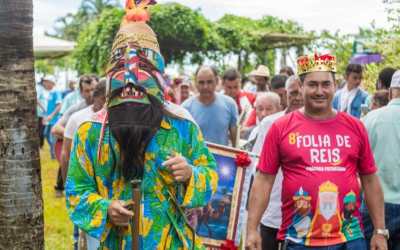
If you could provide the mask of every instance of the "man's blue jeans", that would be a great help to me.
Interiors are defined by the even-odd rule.
[[[283,250],[366,250],[367,248],[365,239],[361,238],[362,239],[358,239],[341,244],[334,245],[330,246],[318,247],[310,247],[295,243],[291,242],[285,242],[285,244]]]
[[[386,228],[389,230],[390,238],[388,242],[388,250],[400,250],[400,204],[385,203],[385,220]],[[364,228],[365,236],[367,240],[368,244],[368,250],[369,248],[369,242],[372,237],[374,229],[373,225],[366,206],[362,206],[362,212]]]
[[[51,159],[55,159],[56,158],[55,153],[55,139],[53,135],[51,134],[51,130],[53,125],[46,125],[44,135],[49,145],[50,149]]]

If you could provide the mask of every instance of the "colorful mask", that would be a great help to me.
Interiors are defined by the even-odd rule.
[[[108,107],[116,106],[122,103],[131,102],[150,104],[149,95],[153,96],[163,103],[164,101],[164,93],[165,81],[163,75],[165,67],[164,60],[159,51],[159,47],[155,32],[144,22],[149,19],[149,15],[143,15],[146,11],[147,5],[156,3],[153,1],[136,1],[128,0],[126,6],[126,14],[114,42],[107,72],[108,84]]]
[[[112,56],[111,63],[114,67],[109,70],[108,77],[109,93],[112,94],[121,89],[121,95],[115,97],[109,100],[108,107],[114,106],[124,102],[136,102],[150,104],[147,95],[151,95],[157,98],[160,102],[164,102],[164,97],[163,90],[165,86],[165,81],[162,75],[164,72],[164,60],[160,54],[148,48],[137,48],[126,46],[125,48],[121,48],[114,52]]]

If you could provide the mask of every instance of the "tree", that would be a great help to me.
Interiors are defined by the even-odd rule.
[[[0,55],[0,249],[44,249],[43,214],[43,206],[40,171],[39,146],[36,112],[35,113],[36,101],[33,61],[33,42],[32,36],[33,20],[32,16],[33,5],[31,0],[0,0],[0,42],[1,46]]]
[[[98,19],[93,22],[80,33],[74,55],[76,59],[76,67],[79,73],[96,73],[103,76],[106,67],[114,38],[117,32],[124,14],[123,10],[112,8],[111,9],[103,11],[102,15]]]
[[[221,51],[223,56],[232,53],[236,55],[238,59],[238,69],[243,72],[247,72],[255,67],[249,60],[253,57],[255,64],[266,64],[271,70],[275,69],[274,64],[276,56],[274,48],[283,48],[287,49],[294,46],[302,46],[311,42],[312,38],[312,33],[306,33],[300,25],[292,21],[285,21],[273,16],[265,16],[260,19],[254,19],[227,14],[216,22],[216,29],[218,34],[221,38],[223,47]]]
[[[65,16],[58,19],[57,20],[54,27],[55,33],[48,33],[48,35],[57,37],[63,39],[74,41],[76,41],[78,37],[81,30],[85,28],[88,24],[99,17],[104,10],[118,6],[119,6],[119,2],[116,0],[83,0],[76,14],[69,13]]]
[[[150,25],[157,35],[160,45],[161,51],[167,63],[173,62],[178,63],[182,63],[186,56],[190,55],[193,63],[201,63],[204,57],[220,49],[220,41],[222,40],[215,31],[210,21],[209,21],[198,11],[193,10],[183,5],[175,3],[168,3],[166,4],[160,4],[151,8],[151,16]]]
[[[100,16],[103,11],[109,8],[119,6],[119,4],[117,0],[83,0],[80,9],[84,11],[86,13],[93,18]]]
[[[239,57],[238,68],[242,71],[247,71],[253,67],[251,59],[257,63],[266,63],[272,70],[275,57],[274,48],[281,46],[285,47],[300,46],[310,42],[309,33],[304,32],[300,25],[294,22],[281,20],[274,17],[265,17],[259,20],[231,15],[226,15],[216,22],[211,22],[204,17],[201,12],[176,3],[168,3],[154,6],[150,8],[151,16],[150,25],[157,35],[161,50],[167,64],[172,62],[179,64],[187,63],[194,64],[200,64],[206,59],[222,62],[220,66],[224,67],[226,57],[232,55]],[[104,11],[99,18],[82,31],[79,37],[75,56],[77,60],[77,69],[82,73],[95,72],[103,75],[106,65],[113,39],[119,27],[124,11],[119,9],[111,8]]]
[[[200,62],[210,52],[218,49],[218,44],[219,38],[212,27],[211,23],[198,12],[179,4],[172,3],[170,4],[160,4],[151,8],[151,19],[149,24],[157,35],[163,57],[164,56],[166,63],[174,62],[178,63],[182,63],[186,56],[190,56],[192,62]],[[75,56],[77,60],[77,69],[81,73],[95,72],[99,74],[103,74],[107,63],[113,40],[119,28],[124,12],[123,10],[116,8],[111,8],[104,11],[101,16],[82,31],[78,39],[78,44],[75,52]]]

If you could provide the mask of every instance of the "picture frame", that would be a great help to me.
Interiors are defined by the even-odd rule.
[[[201,237],[204,245],[209,249],[220,249],[221,245],[225,244],[227,241],[234,242],[239,246],[242,230],[245,224],[245,219],[247,218],[246,209],[247,198],[249,186],[250,171],[247,167],[241,166],[237,166],[236,161],[237,155],[244,154],[248,155],[246,151],[211,143],[207,143],[208,148],[214,156],[217,162],[217,169],[219,177],[217,190],[208,205],[198,210],[197,218],[195,228],[196,234]]]

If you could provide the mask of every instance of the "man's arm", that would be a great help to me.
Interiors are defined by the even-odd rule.
[[[233,126],[229,128],[230,138],[232,143],[232,147],[236,147],[237,144],[238,128],[237,126]]]
[[[379,179],[375,173],[370,175],[360,175],[361,183],[365,193],[365,199],[374,227],[381,229],[385,228],[384,209],[384,198]]]
[[[46,123],[47,122],[51,121],[56,114],[58,114],[59,110],[60,112],[61,107],[61,103],[57,104],[57,105],[55,109],[50,115],[45,118],[46,119]]]
[[[64,137],[61,155],[61,159],[60,164],[62,176],[64,183],[66,182],[66,178],[68,170],[68,166],[69,162],[72,140],[68,138]]]
[[[366,204],[373,224],[375,229],[385,229],[384,201],[384,197],[378,176],[375,174],[368,175],[360,175],[361,183],[364,190]],[[380,249],[387,249],[386,243],[386,239],[381,235],[377,235],[375,233],[371,240],[371,250]]]
[[[257,229],[263,214],[268,206],[270,195],[275,179],[275,175],[271,175],[258,172],[257,171],[251,191],[249,201],[248,219],[247,226],[247,241],[246,246],[252,249],[261,249],[261,237]]]
[[[54,135],[59,138],[63,138],[65,129],[64,124],[63,116],[61,119],[57,121],[55,125],[52,127],[51,132]]]

